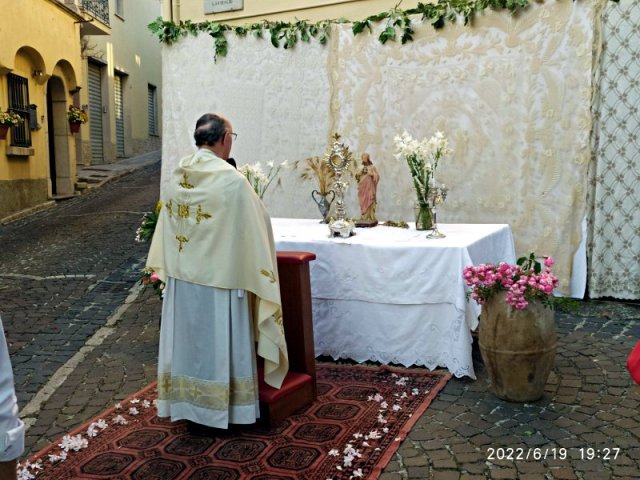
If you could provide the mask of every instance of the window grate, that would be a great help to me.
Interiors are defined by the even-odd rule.
[[[11,73],[7,74],[8,86],[8,99],[9,109],[21,116],[23,121],[20,125],[12,127],[11,132],[11,145],[19,147],[31,147],[31,132],[29,128],[30,122],[28,79]]]
[[[148,123],[149,135],[153,136],[158,134],[157,121],[157,91],[156,87],[152,85],[148,85]]]

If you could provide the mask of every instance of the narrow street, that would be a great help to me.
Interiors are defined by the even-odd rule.
[[[54,207],[0,227],[0,311],[10,349],[21,416],[28,425],[25,458],[119,400],[132,394],[154,379],[160,302],[151,291],[142,292],[136,282],[149,245],[135,242],[135,233],[144,212],[152,210],[159,196],[160,161],[80,196],[58,204]]]

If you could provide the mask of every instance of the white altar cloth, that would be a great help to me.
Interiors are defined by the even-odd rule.
[[[477,327],[480,308],[474,301],[467,302],[462,274],[464,267],[484,263],[515,262],[515,252],[510,226],[500,224],[442,224],[438,228],[448,236],[442,239],[426,239],[427,232],[418,232],[411,223],[409,229],[379,226],[372,228],[357,228],[355,236],[346,239],[338,237],[330,238],[328,226],[315,220],[273,218],[272,222],[277,250],[307,251],[315,253],[318,258],[310,264],[315,344],[315,355],[329,355],[334,358],[350,358],[359,362],[368,360],[406,365],[421,365],[431,369],[444,366],[457,377],[468,376],[475,379],[471,354],[471,331]]]

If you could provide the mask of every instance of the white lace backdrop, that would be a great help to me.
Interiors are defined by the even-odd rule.
[[[207,36],[189,37],[171,47],[163,47],[164,116],[163,137],[163,181],[179,159],[193,150],[192,130],[198,115],[213,110],[228,115],[239,135],[232,154],[239,163],[295,161],[324,153],[332,133],[338,131],[359,159],[361,152],[367,151],[382,175],[378,190],[378,219],[413,220],[414,195],[407,166],[394,158],[393,136],[406,128],[414,137],[430,137],[437,129],[445,132],[455,152],[440,164],[437,178],[449,187],[449,195],[438,217],[444,223],[509,223],[513,230],[518,254],[536,253],[554,255],[563,292],[569,289],[573,256],[581,239],[581,223],[586,213],[587,170],[591,154],[590,140],[594,61],[593,44],[598,37],[601,1],[552,1],[533,5],[515,18],[506,13],[485,12],[470,28],[455,24],[437,32],[429,27],[417,27],[414,42],[402,46],[392,42],[382,46],[374,34],[353,36],[348,25],[334,27],[329,45],[303,44],[292,50],[274,49],[267,40],[229,38],[229,55],[213,63],[213,41]],[[321,218],[309,194],[317,185],[301,182],[298,171],[289,170],[283,174],[281,184],[270,188],[264,199],[272,217]],[[358,208],[353,184],[347,197],[348,215],[357,216]]]
[[[609,296],[626,299],[640,299],[640,3],[636,0],[621,0],[620,4],[609,2],[605,9],[602,29],[604,40],[598,75],[598,94],[595,106],[595,159],[591,173],[591,200],[589,204],[593,206],[589,216],[590,237],[589,293],[592,298]]]

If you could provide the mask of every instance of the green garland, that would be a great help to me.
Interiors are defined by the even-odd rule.
[[[514,14],[528,7],[532,0],[438,0],[438,3],[420,3],[414,8],[404,10],[399,8],[399,4],[385,12],[370,16],[360,21],[350,21],[344,17],[337,19],[324,20],[314,23],[303,20],[292,22],[271,21],[265,20],[255,23],[238,26],[210,21],[195,23],[189,20],[178,22],[164,21],[161,16],[147,26],[164,44],[171,45],[189,34],[196,35],[200,32],[205,32],[213,38],[215,50],[214,60],[228,54],[228,44],[225,34],[230,31],[242,38],[250,34],[261,39],[268,33],[272,45],[277,48],[291,49],[300,41],[309,43],[312,37],[324,45],[328,41],[331,25],[351,23],[354,36],[367,30],[373,32],[372,24],[386,21],[386,26],[377,38],[383,45],[388,41],[395,41],[399,36],[402,44],[412,41],[414,32],[410,19],[410,15],[422,15],[421,20],[432,25],[434,29],[442,29],[447,22],[454,23],[460,16],[466,25],[473,21],[475,16],[488,8],[495,11],[507,10]]]

